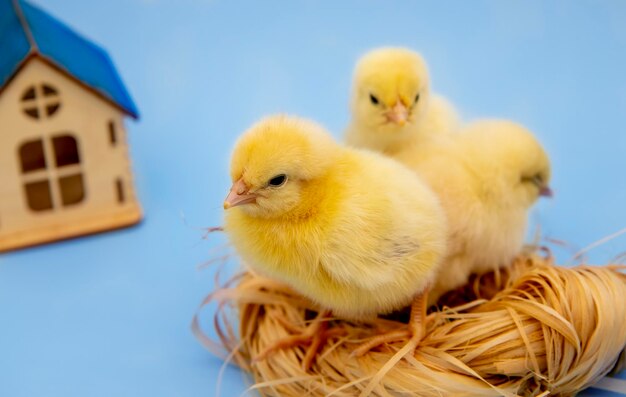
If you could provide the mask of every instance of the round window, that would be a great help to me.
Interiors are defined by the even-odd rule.
[[[26,115],[34,119],[48,118],[54,115],[59,109],[61,105],[58,90],[54,87],[46,83],[43,83],[38,85],[33,85],[27,88],[21,97],[22,107],[23,110]]]

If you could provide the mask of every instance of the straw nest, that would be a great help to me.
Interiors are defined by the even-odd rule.
[[[284,285],[249,273],[240,274],[208,296],[204,303],[218,302],[214,323],[219,341],[212,341],[200,330],[198,320],[194,319],[193,328],[202,342],[215,353],[221,353],[252,375],[256,383],[251,387],[266,396],[407,396],[411,395],[428,396],[510,396],[573,395],[597,381],[617,366],[623,366],[625,360],[619,356],[626,345],[626,276],[618,266],[565,268],[553,266],[551,258],[534,254],[518,258],[508,271],[475,278],[464,288],[446,296],[428,314],[427,333],[413,355],[403,341],[380,347],[359,358],[351,357],[351,352],[363,340],[383,330],[401,326],[409,318],[404,312],[363,324],[332,319],[328,327],[339,330],[320,349],[312,368],[307,372],[301,369],[305,347],[296,347],[278,352],[265,360],[253,363],[255,356],[273,342],[305,326],[314,316],[315,306]],[[286,318],[291,324],[279,321],[279,317]]]

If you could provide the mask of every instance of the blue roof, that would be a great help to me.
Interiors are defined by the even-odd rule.
[[[50,64],[78,81],[134,118],[138,118],[138,110],[121,80],[109,56],[103,49],[82,37],[54,18],[40,9],[22,0],[0,0],[0,92],[31,57],[40,57]]]

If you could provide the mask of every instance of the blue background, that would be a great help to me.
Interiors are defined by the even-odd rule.
[[[211,290],[214,267],[198,270],[222,241],[218,235],[204,239],[203,227],[221,224],[221,203],[229,187],[227,167],[231,147],[238,134],[266,113],[287,112],[314,118],[340,136],[348,120],[348,98],[353,64],[364,51],[379,45],[406,45],[421,52],[429,64],[435,90],[451,99],[465,120],[486,117],[510,118],[526,125],[543,141],[553,160],[555,198],[539,204],[532,213],[533,229],[539,224],[543,236],[568,242],[565,247],[553,246],[560,263],[569,263],[576,250],[626,227],[626,2],[494,1],[440,3],[364,1],[236,2],[201,0],[37,0],[38,5],[109,50],[143,117],[139,123],[128,123],[136,181],[147,219],[138,227],[4,254],[0,259],[0,396],[213,396],[221,362],[205,351],[190,333],[189,323],[200,301]],[[587,260],[600,264],[625,251],[626,235],[592,250]],[[228,367],[222,382],[222,396],[237,396],[246,388],[238,371]],[[207,331],[210,309],[203,314]]]

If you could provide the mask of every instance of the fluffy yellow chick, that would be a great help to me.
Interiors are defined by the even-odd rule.
[[[446,235],[444,214],[435,195],[410,170],[396,162],[372,152],[342,147],[324,129],[313,122],[293,117],[275,116],[264,119],[250,128],[237,142],[232,156],[230,173],[233,185],[225,201],[225,230],[235,248],[246,264],[259,273],[286,283],[321,307],[342,318],[358,320],[395,310],[414,302],[419,308],[413,311],[411,329],[403,331],[419,339],[421,330],[420,318],[425,312],[424,295],[434,278],[445,248]],[[322,336],[320,317],[306,334],[275,345],[269,351]],[[365,349],[400,336],[396,334],[382,337],[368,344]],[[309,366],[314,352],[308,351],[305,367]]]
[[[473,273],[483,273],[509,264],[522,248],[526,230],[528,210],[540,196],[549,196],[550,165],[548,157],[540,144],[531,133],[519,124],[502,120],[486,120],[472,123],[455,136],[432,136],[406,146],[403,150],[397,151],[393,157],[415,171],[436,192],[447,215],[449,236],[447,254],[429,298],[429,304],[433,304],[442,294],[467,282],[469,275]]]
[[[413,51],[396,48],[383,48],[367,53],[356,65],[352,102],[352,119],[346,133],[346,141],[352,146],[366,148],[385,153],[408,166],[427,182],[439,197],[447,215],[449,232],[448,251],[433,290],[429,295],[430,303],[435,303],[440,294],[464,284],[472,272],[484,272],[509,263],[522,247],[526,227],[528,210],[540,195],[549,195],[550,162],[543,149],[531,133],[518,124],[505,121],[482,121],[471,124],[458,134],[449,132],[458,128],[451,107],[444,102],[428,104],[429,90],[426,67],[421,57]]]
[[[444,134],[456,131],[459,124],[458,117],[453,107],[442,97],[431,95],[430,81],[426,64],[418,53],[404,48],[380,48],[367,53],[358,61],[354,73],[351,107],[354,117],[346,132],[347,142],[355,146],[368,148],[385,153],[393,153],[399,149],[408,141],[413,141],[432,134]]]

